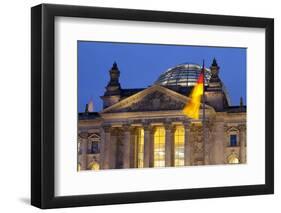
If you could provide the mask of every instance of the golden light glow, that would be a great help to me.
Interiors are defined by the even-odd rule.
[[[184,133],[185,135],[184,128],[181,126],[177,126],[174,135],[174,165],[177,166],[184,166]]]
[[[154,167],[165,167],[165,131],[164,127],[156,127],[154,134]]]
[[[93,162],[91,165],[91,170],[99,170],[100,169],[100,165],[96,162]]]
[[[228,156],[228,163],[231,164],[238,164],[239,162],[239,160],[236,154],[232,153],[232,154]]]
[[[136,138],[135,145],[135,151],[136,155],[135,156],[135,160],[137,168],[143,168],[144,154],[144,132],[143,128],[137,128],[136,133],[136,135],[135,140]]]

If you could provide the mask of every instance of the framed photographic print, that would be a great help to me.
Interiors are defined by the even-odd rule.
[[[31,204],[41,208],[52,208],[97,205],[146,202],[248,195],[270,194],[274,192],[274,28],[274,19],[140,10],[42,4],[31,8],[32,77]]]

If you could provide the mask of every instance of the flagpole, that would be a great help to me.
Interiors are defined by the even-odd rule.
[[[203,74],[203,116],[202,120],[203,136],[203,150],[204,154],[203,152],[204,156],[203,154],[204,160],[204,164],[206,163],[205,156],[206,158],[205,153],[206,138],[205,129],[205,119],[206,119],[205,115],[206,117],[205,112],[205,68],[204,59],[203,62],[203,66],[202,70]]]

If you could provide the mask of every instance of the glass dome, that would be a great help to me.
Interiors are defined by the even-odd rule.
[[[159,76],[159,77],[155,82],[155,84],[171,86],[182,86],[186,87],[193,86],[195,85],[200,74],[202,69],[202,66],[198,65],[198,64],[184,63],[171,68],[167,70]],[[206,84],[207,86],[211,76],[211,71],[207,68],[205,68],[205,86]]]

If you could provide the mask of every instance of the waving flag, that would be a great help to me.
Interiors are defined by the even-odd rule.
[[[199,76],[196,84],[194,87],[190,96],[191,99],[187,102],[183,110],[183,113],[188,117],[195,119],[199,119],[200,110],[201,98],[204,92],[204,64],[201,72]]]

